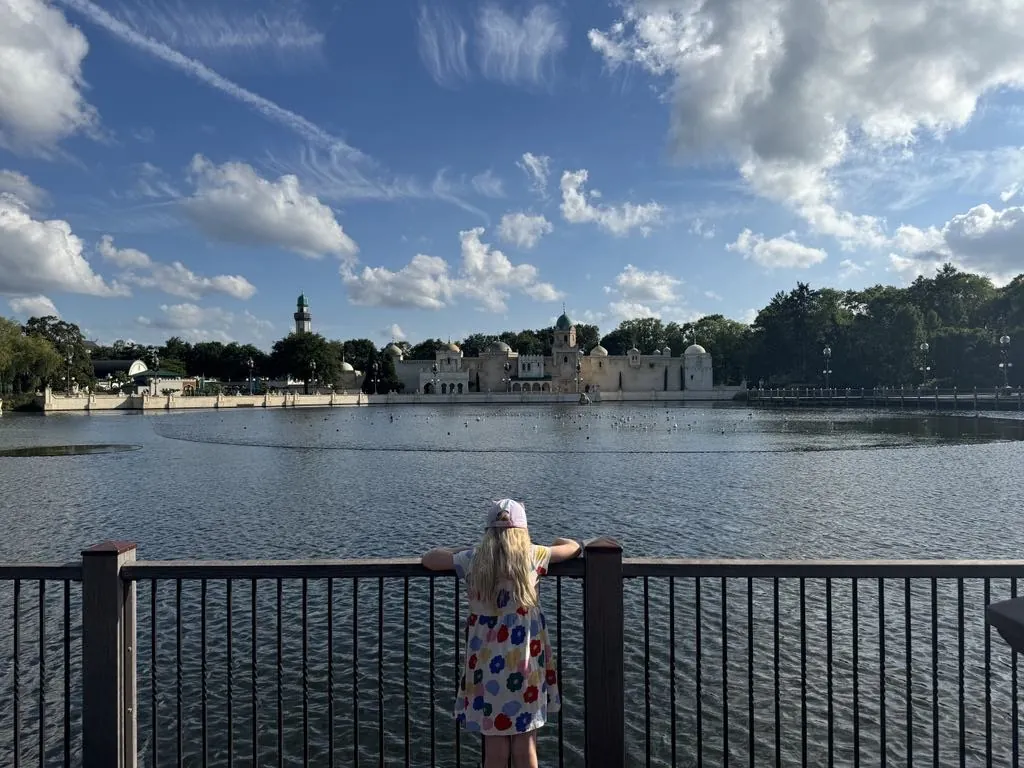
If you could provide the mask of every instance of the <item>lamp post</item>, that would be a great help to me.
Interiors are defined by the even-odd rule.
[[[378,362],[375,361],[372,366],[373,375],[372,379],[373,387],[373,394],[379,394],[378,389],[378,379],[380,367]]]
[[[1013,364],[1008,361],[1010,341],[1010,337],[1005,334],[999,338],[1001,361],[999,365],[1003,375],[1003,384],[1004,388],[1009,388],[1008,377],[1008,373]]]
[[[509,362],[504,362],[503,368],[505,376],[504,375],[503,381],[506,385],[506,392],[509,392],[511,387],[511,379],[510,375],[511,365]]]
[[[439,369],[436,362],[431,366],[432,376],[432,394],[438,394],[438,373]]]
[[[927,342],[922,342],[919,347],[919,349],[922,354],[922,361],[920,370],[922,374],[922,389],[925,384],[932,369],[928,364],[928,354],[930,347]]]
[[[254,361],[250,356],[247,361],[249,372],[249,393],[251,397],[254,393],[254,386],[253,373]]]
[[[66,385],[67,385],[66,392],[67,396],[71,396],[71,385],[72,379],[71,372],[72,364],[74,359],[73,348],[69,346],[66,352],[67,376]]]
[[[311,377],[313,382],[314,394],[316,390],[316,362],[314,359],[311,363]]]
[[[823,374],[825,378],[826,390],[830,391],[830,377],[833,371],[830,366],[832,351],[830,346],[825,346],[822,351],[823,359],[824,363]]]

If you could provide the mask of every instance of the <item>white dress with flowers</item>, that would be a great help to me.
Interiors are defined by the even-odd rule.
[[[511,604],[511,592],[506,584],[500,584],[496,605],[485,602],[470,590],[465,661],[454,708],[455,717],[467,731],[490,735],[504,736],[528,732],[542,726],[550,715],[558,712],[561,704],[555,665],[544,615],[539,607],[529,608]],[[466,550],[454,555],[455,571],[464,584],[472,570],[475,550]],[[534,545],[533,581],[546,574],[550,558],[550,548]]]

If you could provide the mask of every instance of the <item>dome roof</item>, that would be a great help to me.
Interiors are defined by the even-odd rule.
[[[637,355],[641,354],[639,348],[638,350],[635,346],[628,350],[627,354],[632,355]]]
[[[344,360],[341,364],[341,370],[344,372],[353,372],[354,368],[351,364]]]
[[[691,344],[685,351],[684,355],[695,355],[706,354],[706,350],[698,344]]]
[[[488,346],[487,351],[492,354],[505,354],[511,352],[511,347],[507,344],[501,341],[496,341]]]
[[[449,342],[444,348],[446,350],[452,352],[461,353],[461,350],[459,346],[453,342]]]
[[[590,356],[594,356],[605,357],[609,355],[608,350],[599,344],[590,351]]]
[[[665,356],[671,357],[672,353],[672,351],[670,347],[669,346],[665,346],[662,351],[661,353],[664,357]]]
[[[566,331],[570,330],[573,324],[572,322],[564,311],[556,320],[555,329],[561,331]]]
[[[301,307],[308,307],[309,305],[304,293],[299,295],[297,302],[297,305]]]
[[[395,344],[391,342],[385,349],[386,353],[392,356],[402,356],[403,354],[402,350]]]

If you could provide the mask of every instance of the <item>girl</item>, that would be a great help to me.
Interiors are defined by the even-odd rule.
[[[550,548],[531,544],[524,505],[509,498],[491,503],[483,539],[477,547],[466,549],[435,548],[423,555],[422,564],[430,570],[455,570],[458,578],[465,582],[469,600],[466,657],[455,705],[455,718],[466,730],[484,735],[485,768],[507,768],[510,754],[516,768],[537,768],[536,731],[561,705],[555,663],[537,593],[537,580],[546,573],[549,564],[579,556],[583,547],[571,539],[558,538]]]

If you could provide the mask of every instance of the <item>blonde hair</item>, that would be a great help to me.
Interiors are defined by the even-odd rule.
[[[513,604],[529,608],[536,607],[538,603],[537,591],[533,568],[533,546],[527,528],[488,528],[475,552],[469,578],[470,585],[482,600],[496,603],[499,582],[506,581],[511,584]]]

